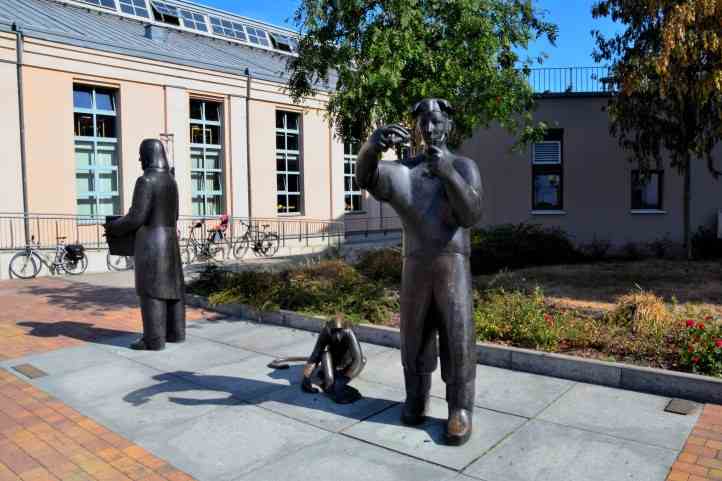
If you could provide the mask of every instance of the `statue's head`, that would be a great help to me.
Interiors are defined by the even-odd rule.
[[[415,122],[417,131],[422,138],[427,146],[437,145],[442,146],[446,144],[453,126],[453,122],[451,116],[453,109],[448,101],[442,99],[428,98],[420,101],[414,105],[412,112]]]
[[[169,170],[169,165],[166,156],[164,147],[161,141],[157,139],[144,139],[141,144],[139,150],[140,156],[140,160],[143,170],[150,168],[165,170]]]

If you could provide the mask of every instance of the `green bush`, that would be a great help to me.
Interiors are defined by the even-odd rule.
[[[715,259],[722,258],[722,239],[718,239],[716,230],[710,227],[701,226],[696,233],[692,236],[691,240],[693,255],[696,259]]]
[[[544,302],[544,296],[539,288],[529,295],[518,291],[506,291],[502,289],[493,289],[482,294],[476,304],[475,317],[477,335],[480,340],[509,342],[515,346],[547,350],[554,350],[560,341],[558,326],[561,321],[559,313],[551,313]]]
[[[369,251],[364,254],[356,265],[358,270],[370,279],[385,282],[400,283],[402,275],[403,259],[401,252],[396,249],[385,248],[387,249],[374,250]]]
[[[512,269],[538,265],[561,264],[575,262],[581,259],[582,255],[575,247],[568,236],[563,230],[556,228],[545,228],[539,225],[522,223],[501,225],[483,229],[475,230],[472,234],[471,268],[474,275],[493,273],[505,268]]]

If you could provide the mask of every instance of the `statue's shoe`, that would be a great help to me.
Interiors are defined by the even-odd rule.
[[[470,438],[472,430],[472,416],[471,412],[465,409],[451,409],[447,423],[445,435],[445,440],[448,445],[458,446],[466,443]]]
[[[160,341],[151,343],[146,342],[142,337],[130,345],[130,348],[134,350],[143,350],[156,351],[160,351],[164,349],[164,343]]]

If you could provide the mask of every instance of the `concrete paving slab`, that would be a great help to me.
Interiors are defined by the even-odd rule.
[[[566,380],[514,371],[488,366],[477,366],[476,381],[476,397],[475,402],[477,406],[531,418],[538,414],[572,387],[576,382]]]
[[[684,416],[663,412],[670,398],[587,384],[577,384],[563,396],[539,415],[539,419],[630,440],[635,440],[641,443],[678,450],[682,447],[700,414]]]
[[[254,329],[261,327],[258,323],[232,318],[228,318],[211,321],[207,320],[192,323],[187,326],[187,335],[199,337],[210,340],[223,341],[230,335],[236,335],[240,333],[246,333]]]
[[[338,432],[391,406],[404,400],[405,395],[403,391],[393,389],[383,385],[356,379],[350,384],[360,391],[364,397],[352,404],[337,404],[322,392],[315,394],[305,393],[296,385],[272,392],[267,396],[254,400],[258,406],[307,423],[329,431]]]
[[[336,435],[287,456],[274,461],[263,467],[241,477],[236,481],[284,481],[301,479],[319,481],[432,481],[450,480],[456,474],[451,471],[432,464],[398,455],[376,446],[343,436]]]
[[[20,364],[28,363],[45,372],[50,376],[63,374],[95,366],[99,366],[119,361],[124,358],[106,350],[97,347],[89,344],[84,346],[73,347],[37,354],[0,362],[0,367],[4,367],[9,369]]]
[[[176,425],[160,432],[138,437],[134,441],[152,453],[201,481],[229,481],[281,459],[287,455],[331,436],[328,432],[251,405],[242,404],[223,407],[202,416]]]
[[[295,345],[299,348],[293,351],[293,355],[308,355],[313,347],[318,334],[312,332],[275,326],[262,325],[258,325],[255,328],[233,334],[229,334],[221,341],[227,344],[258,353],[274,356],[281,356],[280,348],[291,345]]]
[[[611,480],[664,481],[668,472],[678,453],[673,450],[623,440],[605,435],[540,421],[532,420],[466,469],[463,473],[485,481],[606,481]]]
[[[404,389],[404,385],[403,368],[399,349],[391,349],[386,351],[381,352],[377,355],[369,357],[366,367],[359,377],[364,380],[380,383],[395,388]],[[445,398],[445,384],[441,378],[440,369],[437,369],[432,376],[432,380],[431,395],[436,396],[441,398]]]
[[[158,374],[154,379],[157,383],[138,389],[104,397],[85,406],[83,413],[129,439],[165,430],[187,420],[201,416],[222,406],[241,404],[241,401],[213,390],[207,390],[168,374]]]
[[[447,446],[442,443],[446,419],[448,414],[446,402],[435,398],[431,398],[429,419],[423,424],[417,427],[404,426],[400,422],[401,404],[386,410],[343,431],[346,435],[420,459],[426,460],[453,469],[460,470],[464,468],[501,440],[526,422],[525,418],[508,415],[478,408],[474,410],[472,438],[462,447]]]
[[[219,343],[198,338],[188,338],[187,342],[180,344],[168,344],[165,350],[158,352],[147,352],[133,358],[135,361],[162,371],[186,370],[191,371],[201,370],[246,359],[257,354],[252,352]]]
[[[113,363],[95,366],[60,375],[40,378],[31,382],[36,386],[48,392],[63,401],[76,407],[86,405],[92,401],[120,393],[126,393],[136,389],[159,383],[153,377],[162,373],[151,368],[126,359],[123,359]]]
[[[185,380],[205,388],[232,395],[240,399],[250,401],[292,384],[300,385],[302,374],[302,367],[294,364],[290,369],[278,370],[267,367],[268,363],[272,361],[273,357],[262,355],[256,355],[238,362],[221,365],[193,372],[173,372]]]

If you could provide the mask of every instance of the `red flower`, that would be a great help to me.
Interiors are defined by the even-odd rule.
[[[695,323],[695,321],[691,319],[688,319],[686,322],[687,327],[694,327]]]
[[[713,320],[713,317],[710,315],[709,315],[705,317],[704,320],[708,322]]]
[[[696,364],[699,363],[700,359],[698,356],[694,356],[692,359],[692,363]]]
[[[697,324],[697,328],[701,330],[703,330],[705,327],[704,323],[701,322]]]
[[[717,339],[715,344],[717,348],[722,348],[722,339]]]
[[[690,344],[688,347],[688,352],[690,353],[694,352],[694,347]]]

